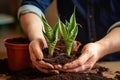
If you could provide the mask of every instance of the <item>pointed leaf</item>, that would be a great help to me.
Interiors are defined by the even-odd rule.
[[[52,41],[53,33],[52,27],[49,25],[44,17],[42,17],[42,20],[43,22],[46,35],[50,41]]]
[[[67,29],[65,28],[67,28],[64,23],[59,20],[59,26],[60,32],[64,40],[67,40],[68,36]]]
[[[75,13],[75,9],[70,19],[70,20],[69,32],[71,32],[72,29],[77,25],[76,20]]]
[[[78,33],[78,27],[76,27],[78,26],[74,27],[69,36],[69,38],[75,40],[76,37]]]

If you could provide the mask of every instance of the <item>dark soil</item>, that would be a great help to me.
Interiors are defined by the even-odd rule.
[[[107,72],[109,72],[109,69],[104,67],[98,66],[94,67],[89,73],[68,73],[62,72],[58,75],[49,74],[45,74],[41,72],[36,69],[30,68],[15,72],[11,72],[8,67],[7,60],[8,59],[3,59],[5,60],[0,60],[0,74],[4,74],[8,76],[9,76],[11,77],[6,80],[119,80],[120,80],[120,71],[116,71],[116,77],[115,75],[114,79],[112,78],[108,78],[103,76],[102,73]]]
[[[118,80],[120,80],[120,71],[116,71],[116,76],[114,77]]]
[[[36,70],[32,69],[29,69],[15,73],[13,73],[11,78],[7,80],[112,80],[114,79],[107,78],[102,76],[101,74],[102,73],[98,71],[98,73],[97,74],[93,73],[62,73],[58,75],[49,75],[41,73]]]
[[[78,50],[78,52],[74,51],[73,50],[70,56],[69,56],[65,53],[65,49],[55,49],[54,54],[53,52],[53,56],[50,56],[48,53],[48,49],[47,48],[43,50],[44,58],[45,56],[44,61],[45,61],[50,63],[54,65],[57,64],[59,64],[64,65],[64,64],[72,61],[76,59],[77,59],[80,54]]]
[[[63,40],[64,39],[60,39],[57,43],[57,45],[53,54],[53,56],[49,55],[48,53],[48,49],[47,48],[43,50],[44,57],[44,61],[48,62],[54,65],[59,64],[64,65],[64,64],[72,61],[76,59],[81,55],[80,52],[81,48],[78,49],[78,51],[73,51],[75,50],[72,51],[70,56],[69,57],[66,53],[65,46],[65,44]],[[59,46],[62,46],[62,48],[57,47]]]
[[[18,44],[29,44],[30,43],[29,39],[22,37],[18,37],[17,39],[17,37],[13,39],[9,39],[5,42],[11,43]]]

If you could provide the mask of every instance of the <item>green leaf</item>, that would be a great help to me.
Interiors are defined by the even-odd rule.
[[[54,27],[53,30],[54,37],[53,35],[54,39],[54,42],[55,40],[57,44],[58,36],[59,23],[57,22]]]
[[[59,27],[60,27],[60,31],[63,38],[65,42],[66,50],[68,56],[70,56],[71,52],[72,51],[75,39],[78,33],[78,25],[76,21],[75,13],[75,9],[71,17],[70,18],[70,22],[66,21],[65,20],[65,24],[63,24],[62,21]],[[60,22],[60,21],[59,20],[59,22]]]
[[[78,26],[76,25],[77,26],[73,28],[69,36],[69,38],[75,40],[76,37],[78,33]]]
[[[53,31],[52,28],[48,23],[47,21],[43,16],[42,19],[44,26],[45,32],[49,40],[52,41],[53,37],[52,39],[53,35]]]
[[[42,19],[44,26],[45,32],[43,32],[44,34],[44,36],[48,45],[49,54],[52,56],[53,56],[54,51],[56,43],[57,43],[58,39],[58,26],[59,28],[58,24],[58,22],[52,30],[52,27],[50,26],[49,25],[44,17],[42,17]]]
[[[70,55],[70,54],[73,49],[74,41],[78,32],[78,27],[74,27],[74,28],[71,32],[67,41],[65,41],[66,43],[65,42],[66,46],[66,50],[69,57]]]
[[[59,20],[59,26],[60,32],[64,40],[67,40],[68,36],[67,28],[64,23]]]
[[[72,30],[75,26],[76,28],[77,23],[76,23],[75,10],[74,11],[70,19],[70,24],[69,28],[69,32],[70,34]]]

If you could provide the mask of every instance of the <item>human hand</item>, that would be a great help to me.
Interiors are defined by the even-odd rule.
[[[81,52],[82,53],[80,57],[72,62],[68,63],[63,66],[59,65],[56,66],[56,68],[62,71],[69,72],[86,72],[90,70],[91,70],[91,69],[97,61],[99,59],[104,56],[103,51],[104,50],[102,45],[98,43],[88,43],[88,44],[84,46]]]
[[[29,46],[30,56],[30,58],[34,67],[36,67],[39,71],[49,74],[59,74],[59,71],[54,69],[54,66],[50,64],[45,62],[42,60],[44,57],[42,51],[43,48],[47,47],[46,43],[41,40],[43,39],[38,39],[31,41],[31,42]]]

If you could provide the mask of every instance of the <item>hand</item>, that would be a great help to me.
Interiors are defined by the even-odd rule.
[[[42,51],[43,48],[48,46],[46,45],[45,41],[43,45],[43,41],[41,39],[37,39],[32,41],[31,42],[29,46],[30,56],[30,58],[31,60],[34,67],[35,67],[40,71],[46,73],[55,74],[59,74],[59,71],[58,70],[54,70],[53,64],[52,66],[51,64],[45,62],[42,60],[44,57]],[[44,44],[45,44],[45,45],[44,46]]]
[[[97,60],[104,56],[102,52],[104,51],[102,50],[104,50],[102,45],[98,43],[88,43],[88,44],[84,46],[81,52],[82,53],[80,57],[74,61],[66,64],[62,67],[61,65],[57,65],[56,68],[62,71],[69,72],[86,72],[90,70],[91,70],[92,66],[93,67]]]

